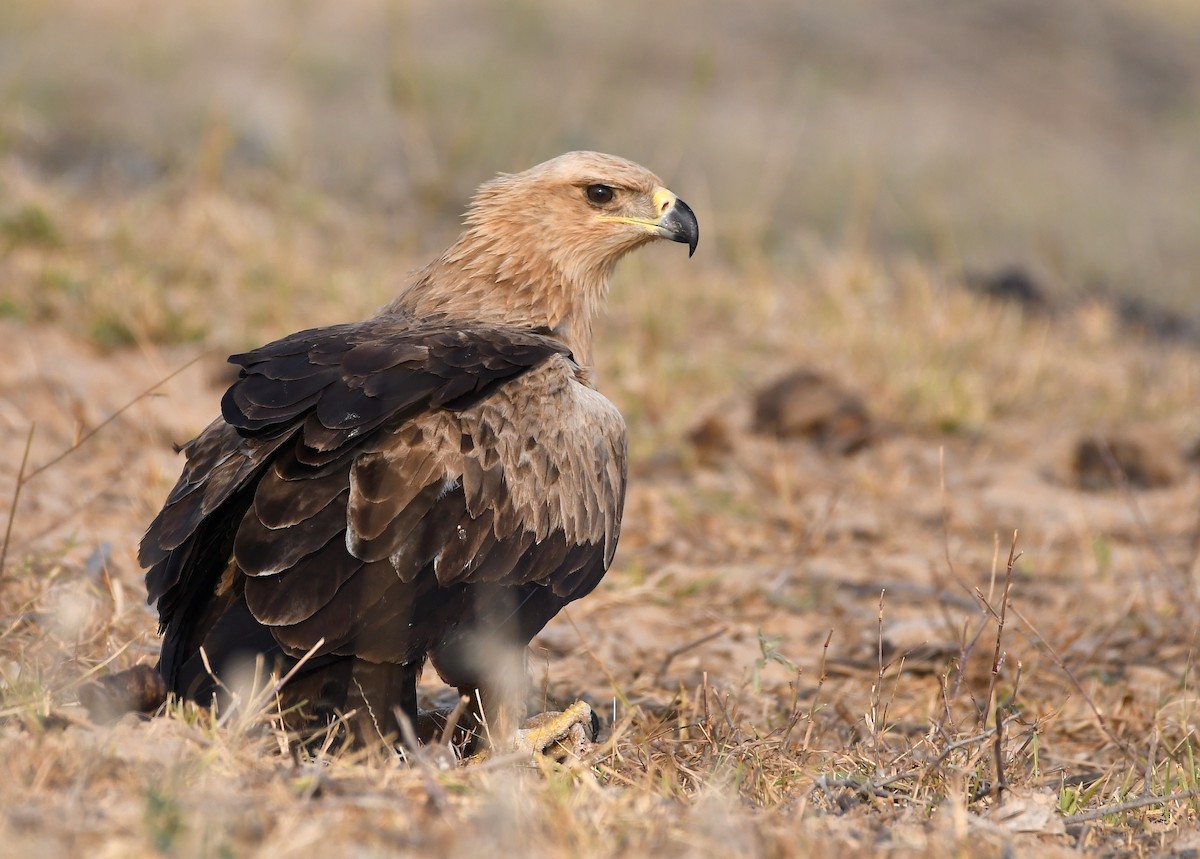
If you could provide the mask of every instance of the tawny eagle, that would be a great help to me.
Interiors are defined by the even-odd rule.
[[[230,359],[241,371],[222,399],[221,416],[186,446],[184,471],[140,544],[150,602],[157,604],[163,643],[159,669],[170,691],[208,704],[226,671],[261,656],[283,673],[308,656],[283,690],[284,701],[316,720],[357,713],[355,735],[398,736],[404,718],[417,721],[416,682],[428,658],[446,683],[473,697],[483,712],[512,710],[516,696],[497,679],[507,642],[520,651],[562,607],[595,589],[612,560],[620,529],[626,479],[626,429],[619,411],[592,385],[592,320],[603,302],[614,265],[625,253],[661,237],[696,247],[699,229],[693,211],[651,172],[627,160],[592,152],[574,152],[482,185],[468,207],[461,236],[376,315],[365,321],[302,331]]]

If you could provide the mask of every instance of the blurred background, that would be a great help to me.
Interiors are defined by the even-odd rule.
[[[78,272],[67,258],[38,266],[37,297],[12,269],[21,246],[66,245],[81,234],[109,244],[117,267],[123,254],[158,253],[164,257],[156,281],[119,287],[128,303],[85,322],[99,342],[187,339],[230,323],[204,318],[179,297],[156,311],[163,289],[211,288],[221,266],[180,259],[141,229],[198,187],[285,213],[301,224],[366,215],[394,257],[418,265],[455,235],[465,198],[496,171],[517,171],[573,147],[614,151],[652,167],[700,213],[706,264],[785,276],[801,273],[819,248],[842,247],[933,263],[951,279],[995,280],[1013,272],[1066,301],[1092,292],[1134,297],[1187,314],[1200,308],[1200,4],[1186,0],[980,0],[972,3],[766,0],[746,5],[678,0],[616,6],[575,0],[521,0],[512,3],[259,0],[144,2],[137,0],[7,0],[0,7],[0,250],[9,274],[0,285],[0,315],[51,320],[65,305],[101,301],[105,271]],[[298,276],[265,263],[238,270],[240,292]],[[361,289],[363,306],[342,307],[341,318],[360,316],[391,294],[383,271]],[[124,230],[75,221],[79,202],[97,199]],[[244,211],[227,228],[233,242],[262,225]]]

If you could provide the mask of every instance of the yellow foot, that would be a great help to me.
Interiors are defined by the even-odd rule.
[[[590,706],[582,701],[576,701],[563,712],[546,712],[530,718],[516,734],[515,745],[517,749],[534,754],[541,754],[561,762],[572,756],[586,762],[595,751],[596,719]]]

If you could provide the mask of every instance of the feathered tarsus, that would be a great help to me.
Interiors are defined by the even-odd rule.
[[[355,712],[354,734],[399,735],[396,711],[416,722],[416,681],[428,657],[445,681],[515,719],[518,697],[503,678],[531,638],[565,605],[593,590],[609,566],[617,543],[625,488],[625,430],[622,417],[590,382],[591,320],[603,301],[613,266],[626,252],[659,237],[696,245],[698,230],[692,211],[644,168],[611,156],[579,151],[484,185],[471,203],[462,236],[377,315],[363,322],[302,331],[229,360],[242,369],[222,400],[222,415],[185,447],[184,471],[140,545],[150,602],[157,604],[164,641],[159,667],[170,691],[205,702],[243,666],[261,657],[285,673],[306,653],[309,657],[284,690],[284,701],[318,722]]]

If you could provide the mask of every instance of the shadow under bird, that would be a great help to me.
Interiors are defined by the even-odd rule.
[[[380,311],[367,321],[306,330],[229,359],[242,370],[222,400],[222,415],[184,447],[184,471],[140,544],[150,602],[157,605],[163,642],[159,669],[168,691],[207,704],[258,658],[287,679],[280,694],[292,728],[338,725],[352,741],[394,740],[418,722],[416,683],[428,659],[444,681],[469,697],[494,738],[511,738],[524,715],[526,645],[557,612],[596,587],[612,561],[620,529],[626,481],[626,429],[619,411],[595,389],[591,375],[593,318],[602,306],[614,266],[624,254],[660,238],[697,246],[698,224],[693,211],[648,170],[627,160],[593,152],[574,152],[483,185],[470,202],[461,236]]]

